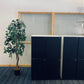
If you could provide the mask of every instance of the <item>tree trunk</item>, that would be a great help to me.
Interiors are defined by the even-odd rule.
[[[19,60],[19,56],[17,52],[16,54],[16,68],[19,68],[19,64],[18,66]],[[16,42],[16,48],[18,51],[17,40]]]
[[[19,64],[18,66],[19,60],[19,56],[17,52],[16,55],[16,60],[17,60],[16,64],[16,68],[19,68]]]

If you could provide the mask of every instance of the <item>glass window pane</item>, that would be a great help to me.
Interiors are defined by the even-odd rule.
[[[76,14],[55,14],[55,35],[77,35],[81,34],[81,22],[79,21],[84,21],[84,15]]]
[[[21,20],[24,21],[24,22],[26,26],[26,30],[27,40],[25,41],[31,41],[31,35],[50,35],[51,21],[51,14],[21,14]]]

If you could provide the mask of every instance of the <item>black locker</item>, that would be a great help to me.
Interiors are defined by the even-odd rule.
[[[31,70],[32,74],[32,80],[39,80],[43,79],[43,81],[46,77],[47,76],[46,73],[47,68],[46,67],[46,61],[44,63],[43,59],[44,61],[44,56],[46,60],[45,51],[46,53],[45,48],[46,50],[46,42],[44,37],[37,37],[39,38],[35,37],[32,37],[32,70],[31,68],[32,72]],[[45,72],[45,77],[44,75]]]
[[[52,80],[56,79],[60,79],[60,61],[61,47],[61,38],[59,37],[55,37],[51,38],[53,37],[48,37],[47,39],[46,50],[47,48],[46,53],[47,61],[47,65],[48,73],[47,71],[48,75],[48,79],[52,79]]]
[[[84,81],[84,37],[80,37],[79,40],[78,53],[78,64],[77,75],[77,79],[83,79]]]
[[[78,44],[78,37],[64,37],[64,41],[63,54],[63,69],[62,78],[65,79],[76,79],[77,71],[77,58]]]
[[[32,79],[35,80],[50,80],[59,79],[60,77],[60,60],[61,46],[61,37],[32,37]]]

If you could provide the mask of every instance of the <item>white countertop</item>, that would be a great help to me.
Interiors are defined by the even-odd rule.
[[[33,35],[30,37],[84,37],[84,35]]]

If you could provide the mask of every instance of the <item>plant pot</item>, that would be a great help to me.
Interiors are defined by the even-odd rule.
[[[17,76],[21,75],[20,74],[20,68],[14,68],[14,74]]]

